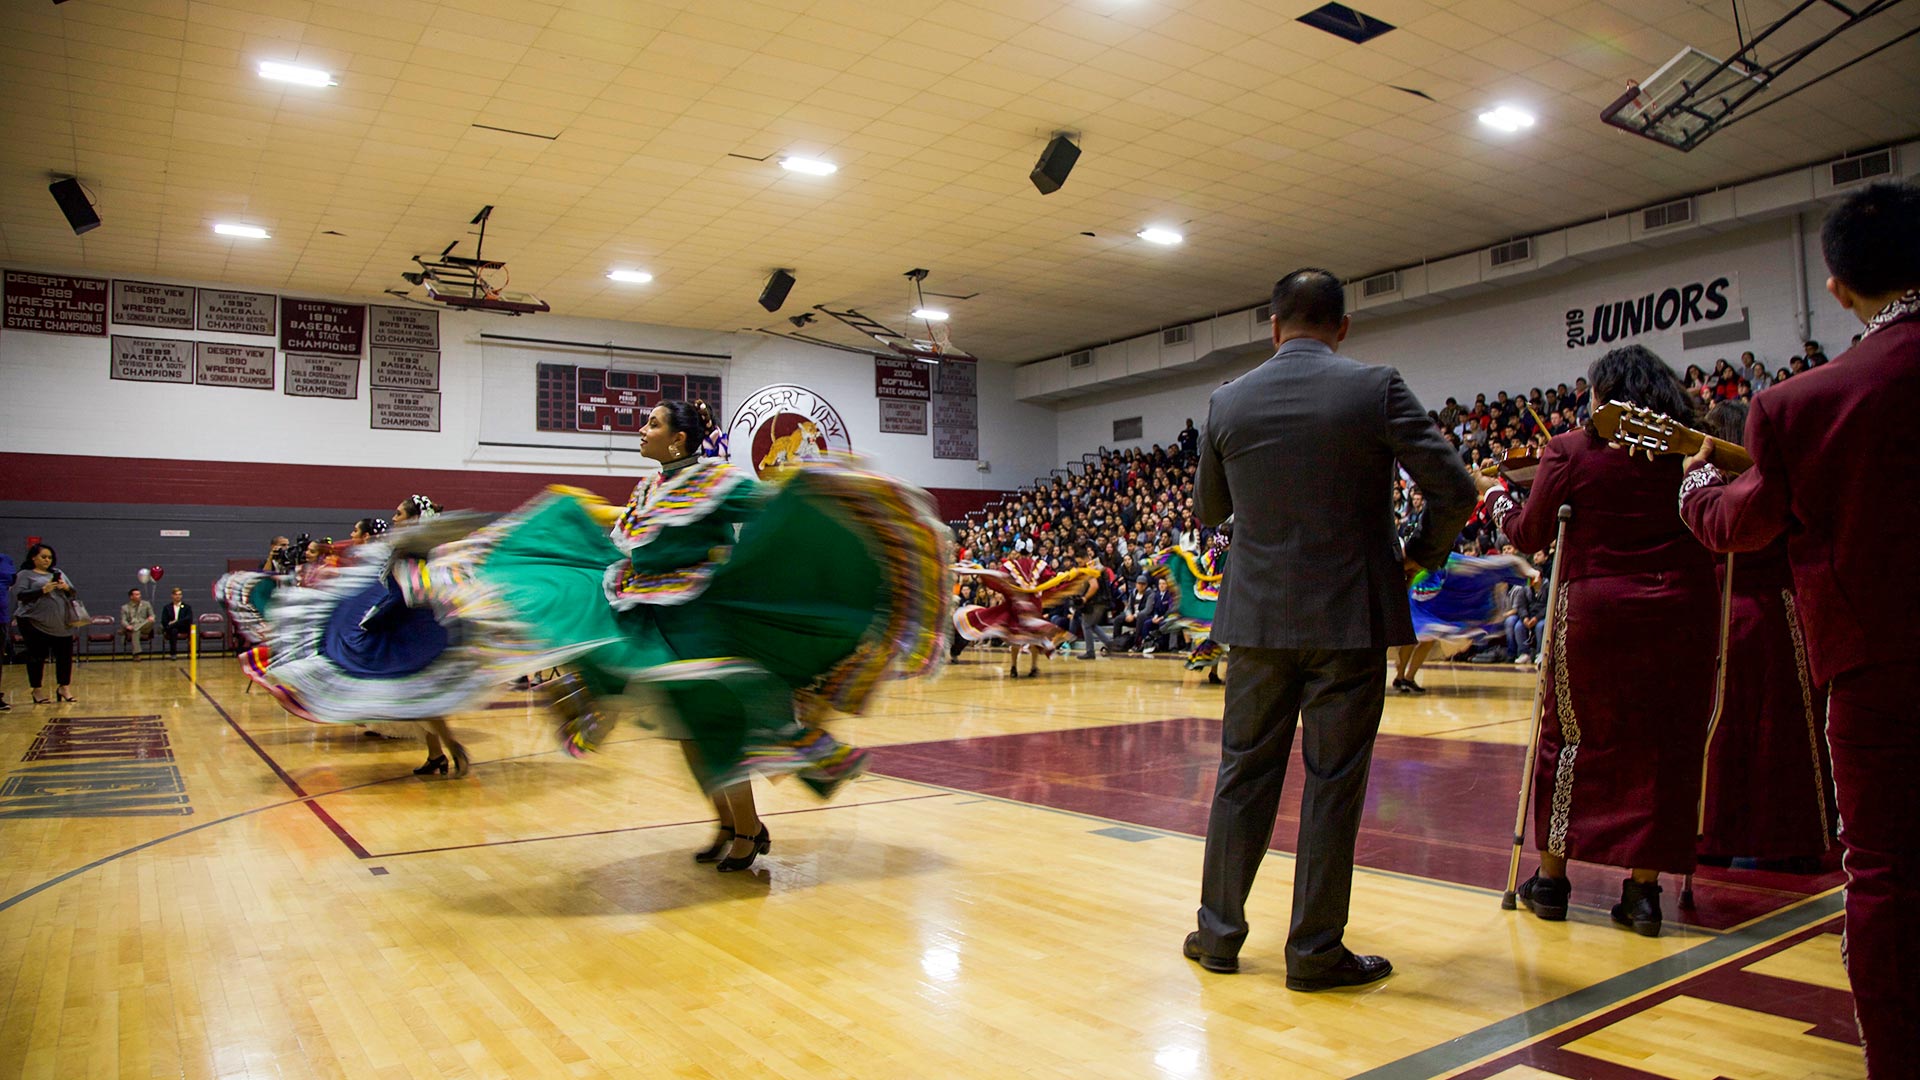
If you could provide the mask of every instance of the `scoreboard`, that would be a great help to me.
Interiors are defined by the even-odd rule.
[[[670,400],[705,400],[717,417],[721,412],[721,380],[719,376],[618,368],[594,368],[540,363],[537,378],[537,430],[638,434],[644,426],[649,413],[659,402]]]

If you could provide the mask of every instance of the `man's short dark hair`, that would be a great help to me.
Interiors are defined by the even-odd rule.
[[[1920,187],[1907,183],[1875,183],[1847,197],[1826,216],[1821,233],[1822,252],[1831,274],[1854,292],[1867,296],[1881,296],[1920,286]]]
[[[1318,268],[1302,268],[1288,274],[1275,283],[1272,295],[1272,317],[1278,325],[1327,330],[1336,329],[1345,315],[1343,287],[1338,277],[1326,270]]]

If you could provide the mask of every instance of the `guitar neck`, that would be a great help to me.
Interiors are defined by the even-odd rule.
[[[1753,458],[1743,447],[1715,438],[1709,458],[1709,462],[1724,472],[1735,474],[1747,471],[1753,467]],[[1699,450],[1705,437],[1702,433],[1690,428],[1681,428],[1670,439],[1671,451],[1690,456]]]

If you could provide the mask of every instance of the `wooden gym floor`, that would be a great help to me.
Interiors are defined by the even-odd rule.
[[[1680,913],[1669,881],[1667,934],[1643,940],[1607,922],[1619,873],[1591,868],[1576,878],[1576,912],[1562,925],[1498,909],[1532,678],[1504,668],[1429,667],[1424,698],[1390,697],[1360,847],[1349,944],[1393,959],[1395,977],[1359,991],[1303,996],[1282,986],[1291,857],[1270,856],[1250,906],[1253,928],[1239,977],[1206,976],[1178,952],[1193,919],[1223,693],[1168,659],[1044,660],[1039,678],[1008,680],[1004,652],[971,650],[937,679],[889,687],[875,714],[836,725],[846,738],[878,749],[875,772],[826,805],[785,783],[759,787],[774,846],[748,874],[720,875],[688,858],[712,833],[675,748],[630,726],[602,753],[579,763],[556,751],[547,716],[524,694],[452,721],[476,759],[469,779],[415,779],[422,746],[298,721],[246,687],[231,658],[203,658],[198,687],[175,662],[81,664],[75,705],[31,707],[19,667],[6,671],[13,709],[0,723],[0,1077],[1150,1077],[1778,1078],[1863,1076],[1838,949],[1839,880],[1721,871],[1699,881],[1697,910]],[[1292,849],[1297,773],[1274,847]]]

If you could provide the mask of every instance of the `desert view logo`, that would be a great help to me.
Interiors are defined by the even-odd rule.
[[[1714,324],[1736,315],[1741,307],[1737,281],[1727,275],[1647,293],[1639,297],[1597,304],[1589,314],[1578,308],[1566,311],[1566,349],[1630,340],[1647,333]]]
[[[783,468],[820,457],[830,451],[851,452],[849,432],[836,408],[810,389],[795,385],[781,384],[761,388],[748,396],[737,409],[727,427],[725,442],[728,459],[738,468],[750,468],[763,479]]]

